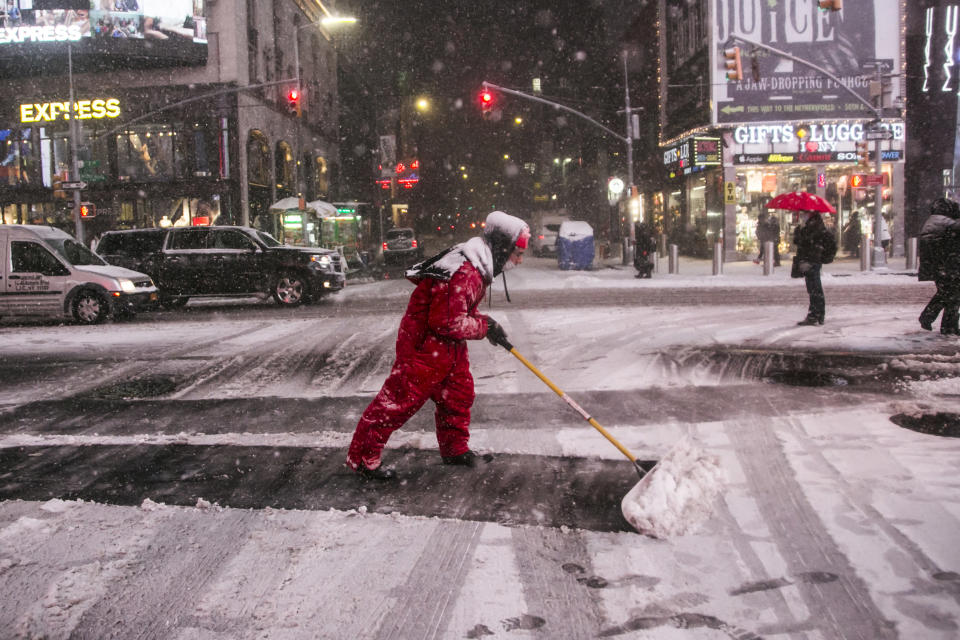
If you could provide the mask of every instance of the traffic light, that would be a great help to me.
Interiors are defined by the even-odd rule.
[[[491,91],[484,90],[480,94],[479,98],[481,106],[482,114],[483,119],[490,119],[494,102],[494,97]]]
[[[724,55],[726,60],[725,67],[727,69],[726,76],[728,80],[739,81],[743,81],[743,77],[740,48],[738,47],[732,47],[724,50]]]
[[[85,219],[88,218],[92,218],[96,217],[96,208],[95,204],[88,202],[80,202],[80,217]]]
[[[866,176],[863,174],[855,174],[851,176],[850,183],[851,188],[861,188],[866,186]]]
[[[298,87],[294,87],[289,90],[287,94],[288,109],[291,114],[297,117],[301,117],[302,114],[301,103],[302,94]]]
[[[866,141],[856,142],[856,154],[857,164],[861,166],[869,166],[869,143]]]
[[[838,11],[842,10],[843,6],[843,0],[818,0],[818,7],[823,10]]]

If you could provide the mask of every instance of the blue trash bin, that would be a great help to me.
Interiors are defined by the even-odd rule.
[[[594,244],[594,237],[592,227],[585,221],[566,221],[561,224],[558,234],[557,247],[558,266],[562,270],[587,270],[592,268],[595,253]]]

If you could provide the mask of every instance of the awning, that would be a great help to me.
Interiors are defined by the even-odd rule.
[[[321,200],[317,200],[306,203],[307,207],[313,209],[322,217],[337,217],[337,210],[335,206],[328,202]]]
[[[300,210],[300,202],[298,197],[286,197],[276,202],[270,206],[270,210],[277,210],[281,211],[292,210]],[[309,204],[307,204],[307,208],[314,208]]]

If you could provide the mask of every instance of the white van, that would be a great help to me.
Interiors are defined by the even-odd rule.
[[[156,308],[159,293],[148,275],[108,264],[67,233],[53,227],[30,225],[0,225],[0,316],[28,316],[69,317],[82,324],[96,324],[110,317],[128,316],[140,310]]]

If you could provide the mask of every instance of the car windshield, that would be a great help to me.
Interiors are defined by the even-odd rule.
[[[257,230],[256,233],[257,238],[265,245],[269,247],[275,247],[283,244],[277,240],[272,236],[268,233]]]
[[[106,265],[106,262],[86,247],[72,238],[54,238],[45,241],[63,258],[69,263],[75,266],[90,265]]]

